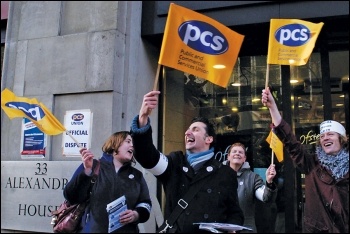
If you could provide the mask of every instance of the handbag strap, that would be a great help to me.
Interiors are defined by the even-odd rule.
[[[100,160],[93,160],[96,161],[96,165],[93,171],[93,173],[90,183],[91,181],[91,184],[89,190],[89,194],[91,195],[93,185],[96,183],[100,168]]]
[[[190,187],[188,191],[184,196],[184,197],[178,200],[177,205],[169,217],[161,227],[159,233],[166,233],[168,228],[172,228],[175,222],[179,216],[187,207],[189,203],[196,194],[200,189],[207,181],[207,180],[202,179],[204,180],[202,180],[191,187]]]
[[[97,177],[99,173],[100,165],[100,160],[94,160],[96,161],[96,165],[93,171],[93,175],[91,179],[91,185],[89,189],[89,193],[91,193],[91,190],[93,185],[96,181]],[[69,206],[71,205],[69,203],[66,199],[60,206],[57,210],[51,212],[52,215],[54,216],[59,214]],[[79,204],[77,204],[77,209],[81,210],[85,209],[85,206],[79,206]],[[89,198],[88,200],[84,202],[87,203],[89,202]],[[50,224],[55,224],[53,223],[52,223]]]
[[[91,182],[93,185],[96,181],[99,173],[100,165],[100,160],[94,160],[96,161],[96,165],[93,171],[93,175],[91,181]]]

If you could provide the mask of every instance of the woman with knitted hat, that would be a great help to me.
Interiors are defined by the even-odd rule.
[[[315,154],[310,154],[296,138],[290,126],[281,116],[269,88],[262,90],[262,103],[269,108],[275,132],[284,145],[294,163],[305,175],[305,205],[303,223],[303,232],[308,233],[318,232],[329,233],[349,233],[349,155],[348,140],[345,129],[342,124],[332,120],[328,120],[321,123],[320,128],[320,137],[317,144]]]

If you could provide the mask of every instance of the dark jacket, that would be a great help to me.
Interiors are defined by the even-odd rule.
[[[275,202],[277,195],[277,188],[274,184],[269,187],[265,184],[261,176],[252,171],[251,171],[249,163],[245,162],[242,166],[237,173],[238,179],[238,191],[237,189],[239,199],[239,203],[242,210],[243,210],[245,219],[244,226],[248,227],[253,229],[253,232],[257,231],[255,223],[255,209],[256,199],[258,199],[265,203],[271,202]],[[251,233],[252,231],[245,231]],[[260,196],[260,200],[258,197],[256,196]]]
[[[151,202],[148,187],[142,173],[131,165],[131,163],[124,164],[116,174],[112,156],[104,153],[100,160],[100,171],[96,182],[92,189],[90,200],[90,206],[86,211],[82,220],[82,233],[108,233],[108,214],[106,210],[107,204],[124,195],[126,196],[127,209],[136,210],[139,214],[139,223],[145,222],[149,219],[151,208]],[[64,192],[64,196],[69,202],[73,204],[82,202],[88,198],[91,176],[87,176],[84,172],[84,167],[82,163],[77,169],[70,180],[65,187]],[[123,226],[115,231],[115,233],[138,232],[137,222]],[[97,165],[95,159],[93,169]]]
[[[341,179],[337,180],[332,177],[332,173],[322,166],[319,161],[316,154],[309,154],[307,150],[304,149],[302,144],[298,141],[292,131],[290,125],[285,121],[283,120],[275,129],[276,134],[283,142],[286,149],[289,153],[294,163],[305,175],[305,190],[304,223],[304,228],[303,232],[311,233],[312,232],[335,233],[349,233],[349,172]]]
[[[174,209],[179,201],[189,189],[192,186],[202,180],[206,180],[206,182],[179,217],[176,223],[177,232],[182,233],[188,233],[201,232],[198,225],[194,225],[194,223],[205,222],[217,222],[243,225],[244,218],[243,213],[239,206],[237,194],[237,179],[236,172],[229,167],[212,158],[206,162],[196,174],[186,159],[186,157],[181,151],[173,152],[166,156],[159,152],[152,143],[152,130],[149,124],[140,130],[138,127],[138,116],[136,116],[133,121],[131,129],[136,157],[137,161],[145,168],[151,171],[162,184],[164,189],[166,202],[164,216],[166,220]],[[159,162],[165,163],[160,166]],[[157,168],[158,173],[153,169]]]

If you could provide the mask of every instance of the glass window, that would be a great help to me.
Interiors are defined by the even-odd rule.
[[[247,148],[247,159],[252,169],[257,171],[268,167],[272,160],[272,151],[265,139],[270,131],[271,118],[268,109],[261,104],[261,92],[266,86],[266,56],[248,56],[239,58],[232,73],[228,86],[224,89],[205,80],[168,67],[164,67],[163,86],[163,126],[162,151],[166,154],[179,149],[185,152],[184,134],[191,121],[194,117],[201,116],[207,117],[215,124],[218,137],[215,153],[216,158],[220,161],[224,161],[227,157],[227,152],[230,145],[235,142],[242,142]],[[309,59],[307,64],[303,66],[290,66],[290,88],[282,87],[281,65],[269,65],[269,71],[268,84],[272,91],[282,115],[284,109],[291,119],[293,128],[297,138],[313,153],[315,149],[315,143],[319,136],[319,125],[324,119],[325,113],[332,113],[332,119],[341,122],[346,128],[346,119],[349,119],[349,51],[329,52],[329,67],[321,67],[321,53],[313,53]],[[284,211],[284,164],[274,157],[278,176],[276,181],[279,187],[278,197],[276,203],[279,214]],[[294,192],[297,193],[298,201],[294,204],[300,204],[303,185],[303,175],[297,174]],[[286,95],[292,99],[290,108],[283,106],[282,95]],[[331,106],[325,106],[324,101],[328,90],[331,94]],[[298,209],[299,222],[302,216],[302,211]],[[324,79],[331,85],[324,87]],[[261,175],[265,180],[265,175]]]
[[[266,142],[266,137],[270,130],[269,126],[271,122],[269,111],[260,103],[261,92],[266,84],[266,56],[248,56],[239,58],[232,73],[229,84],[226,89],[205,80],[177,70],[165,67],[163,82],[164,105],[163,126],[163,152],[168,153],[174,150],[182,149],[184,152],[184,133],[190,122],[195,116],[203,116],[208,118],[215,124],[218,136],[216,151],[217,159],[221,161],[225,160],[228,146],[234,142],[242,142],[247,148],[247,159],[253,167],[267,167],[271,162],[271,150]],[[291,107],[292,123],[296,134],[302,143],[309,146],[311,151],[318,137],[318,126],[324,119],[324,111],[331,111],[333,119],[345,124],[346,114],[345,103],[348,98],[349,68],[349,52],[345,51],[329,52],[330,87],[332,103],[332,107],[323,106],[324,93],[322,82],[321,59],[319,53],[313,53],[305,66],[290,66],[290,75],[291,93],[283,94],[291,97]],[[281,111],[283,88],[281,84],[281,70],[279,65],[269,65],[268,85],[272,88],[273,93]]]
[[[269,131],[271,120],[269,112],[261,103],[261,91],[265,88],[266,80],[266,56],[252,56],[247,57],[240,57],[237,62],[233,71],[227,89],[213,84],[205,80],[177,70],[165,67],[163,83],[164,102],[163,137],[163,152],[168,153],[175,150],[182,149],[184,152],[184,133],[193,118],[197,116],[203,116],[208,118],[215,124],[218,137],[217,145],[215,148],[217,159],[221,161],[225,160],[228,147],[235,142],[242,142],[247,148],[247,159],[252,167],[267,167],[271,162],[271,150],[265,140]],[[269,86],[273,87],[275,95],[279,96],[281,88],[281,75],[280,66],[276,65],[269,65]]]

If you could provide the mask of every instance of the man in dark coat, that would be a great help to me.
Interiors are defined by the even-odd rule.
[[[204,222],[215,222],[242,225],[244,221],[244,217],[238,201],[237,190],[238,185],[236,172],[228,166],[221,163],[214,158],[214,150],[213,145],[216,137],[214,128],[207,119],[203,118],[194,119],[185,134],[186,153],[179,151],[173,152],[166,156],[157,150],[154,145],[152,139],[152,131],[149,116],[152,110],[157,106],[159,91],[151,91],[144,96],[142,105],[138,116],[133,119],[131,127],[131,131],[134,141],[134,147],[136,154],[136,159],[143,167],[147,169],[159,179],[163,185],[166,198],[165,211],[165,220],[167,220],[177,205],[179,201],[192,186],[201,181],[206,180],[204,184],[196,195],[189,203],[187,207],[180,215],[176,221],[174,228],[178,233],[190,233],[201,232],[197,223]]]

